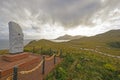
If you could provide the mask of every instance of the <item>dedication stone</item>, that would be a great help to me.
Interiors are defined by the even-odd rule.
[[[9,53],[14,54],[15,53],[19,53],[23,52],[24,43],[23,42],[23,38],[24,36],[21,28],[17,23],[13,22],[10,22],[8,23],[9,27]]]

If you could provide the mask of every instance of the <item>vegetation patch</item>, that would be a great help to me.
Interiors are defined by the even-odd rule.
[[[67,56],[64,57],[64,61],[59,65],[58,65],[56,69],[47,76],[46,80],[120,80],[120,75],[117,71],[119,70],[120,64],[116,64],[119,63],[116,59],[110,59],[109,57],[105,57],[105,59],[103,56],[94,54],[93,55],[84,53],[75,53],[69,54],[68,52]]]
[[[108,43],[109,46],[115,48],[120,48],[120,42],[119,42],[115,41],[117,42],[112,42]]]

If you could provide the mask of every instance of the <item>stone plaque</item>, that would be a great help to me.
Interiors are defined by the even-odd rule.
[[[13,22],[10,22],[8,23],[9,27],[9,53],[13,54],[11,53],[15,54],[13,53],[19,53],[23,52],[24,45],[23,40],[23,36],[24,38],[23,33],[21,28],[17,23]]]

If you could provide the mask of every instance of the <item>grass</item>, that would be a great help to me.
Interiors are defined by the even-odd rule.
[[[81,43],[81,45],[79,44],[75,44],[71,42],[63,43],[56,43],[45,40],[39,40],[41,41],[36,41],[32,43],[27,45],[25,48],[25,50],[29,50],[28,51],[32,49],[32,46],[34,46],[36,50],[35,49],[36,53],[41,54],[41,49],[41,47],[43,52],[42,53],[47,53],[49,54],[51,48],[53,51],[57,51],[61,49],[62,49],[63,53],[63,55],[64,59],[62,63],[57,66],[54,71],[53,71],[47,76],[46,80],[120,80],[120,71],[119,66],[120,68],[120,59],[110,57],[100,54],[99,54],[95,52],[80,50],[81,47],[85,47],[94,49],[96,44],[104,46],[102,47],[98,47],[99,51],[101,50],[103,52],[108,52],[108,54],[110,54],[108,50],[109,50],[113,52],[119,52],[119,49],[115,48],[108,49],[110,47],[105,44],[96,43],[94,44],[90,43],[89,45],[86,41],[86,43]],[[114,55],[119,55],[117,54],[111,54]],[[86,45],[88,44],[88,46]],[[90,46],[91,45],[93,46]]]
[[[120,68],[120,64],[119,60],[115,59],[116,58],[111,59],[110,57],[103,56],[98,54],[94,54],[89,52],[81,52],[77,53],[74,53],[68,54],[64,57],[64,61],[59,65],[57,67],[54,71],[50,73],[46,79],[47,80],[119,80],[120,78],[120,71],[119,66]]]
[[[0,50],[0,55],[8,54],[8,50]]]

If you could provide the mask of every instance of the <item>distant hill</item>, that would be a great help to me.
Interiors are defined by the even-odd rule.
[[[51,48],[55,50],[57,49],[58,50],[62,48],[62,49],[66,49],[68,51],[72,50],[73,52],[73,49],[85,48],[92,49],[96,49],[102,52],[103,52],[115,55],[120,55],[119,53],[120,53],[120,30],[113,30],[106,32],[98,35],[89,37],[85,37],[77,39],[71,40],[67,42],[61,42],[57,43],[59,42],[54,42],[47,40],[44,39],[36,41],[32,41],[28,44],[25,46],[26,50],[28,50],[32,49],[33,45],[34,46],[38,49],[42,48],[41,47],[45,48],[49,48],[47,49]],[[66,35],[69,37],[71,36]],[[66,39],[65,37],[64,39]]]
[[[118,30],[111,30],[105,33],[103,33],[92,37],[102,38],[111,39],[115,38],[113,39],[120,39],[120,29]]]
[[[120,42],[120,30],[112,30],[101,34],[99,34],[95,36],[88,37],[80,36],[75,36],[65,35],[57,38],[56,40],[69,40],[67,39],[71,40],[67,42],[58,43],[43,39],[42,40],[34,41],[36,40],[29,42],[31,43],[27,44],[33,46],[33,44],[36,45],[40,45],[38,46],[45,45],[43,46],[47,45],[48,47],[48,45],[59,44],[67,43],[68,44],[69,43],[73,45],[81,45],[79,46],[86,45],[86,46],[93,45],[104,44],[112,42]]]
[[[89,41],[89,42],[93,41],[97,42],[95,41],[100,42],[113,41],[120,41],[120,29],[118,30],[111,30],[107,32],[101,34],[95,35],[97,36],[85,37],[83,38],[70,41],[71,42],[75,41],[79,41],[82,42],[80,41],[84,42]]]
[[[69,41],[68,43],[75,44],[83,47],[94,48],[98,46],[110,46],[107,44],[116,43],[114,44],[119,43],[120,43],[120,30],[112,30],[101,34],[95,35],[97,36],[86,37],[74,40]]]
[[[86,47],[90,48],[98,46],[105,46],[109,44],[111,45],[111,42],[113,46],[114,44],[112,43],[116,43],[115,44],[120,42],[120,30],[112,30],[110,31],[109,31],[105,33],[99,34],[95,36],[87,37],[79,36],[75,36],[65,35],[58,38],[55,40],[69,40],[67,39],[71,40],[67,42],[62,42],[58,43],[43,39],[41,40],[35,41],[35,40],[30,42],[27,46],[34,46],[38,45],[40,47],[41,46],[46,47],[44,46],[48,47],[52,47],[53,45],[60,48],[61,46],[59,45],[62,45],[67,44],[68,46],[71,45],[77,45],[77,47]],[[117,46],[119,46],[118,44]]]
[[[28,43],[30,44],[26,45],[27,46],[37,46],[35,45],[40,46],[42,45],[43,46],[50,45],[54,44],[54,42],[44,39],[40,39],[42,40],[34,40]]]
[[[65,34],[67,35],[61,36],[55,39],[56,40],[70,40],[77,39],[85,37],[80,35],[74,36],[69,35]]]
[[[80,48],[81,46],[81,48],[96,49],[99,51],[107,53],[114,55],[120,55],[120,29],[118,30],[112,30],[95,36],[81,38],[79,39],[68,41],[68,44],[70,44],[74,47]]]

